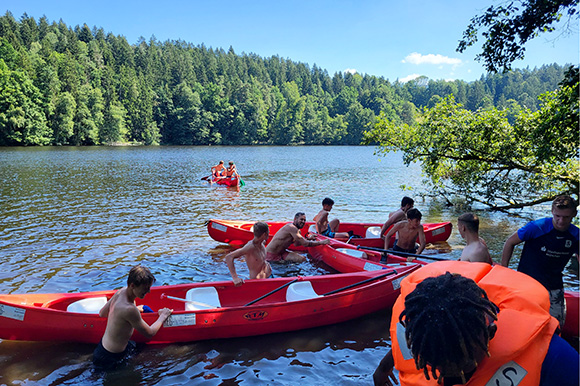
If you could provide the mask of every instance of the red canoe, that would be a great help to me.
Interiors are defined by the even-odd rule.
[[[207,224],[209,236],[219,242],[229,243],[234,246],[241,246],[253,239],[252,229],[254,222],[231,220],[224,220],[212,219]],[[384,242],[378,235],[383,224],[371,223],[341,223],[339,227],[339,232],[345,232],[352,231],[356,235],[363,236],[363,238],[354,238],[350,239],[349,244],[381,248],[384,246]],[[452,232],[452,224],[449,222],[441,223],[427,223],[423,225],[427,243],[433,243],[447,240]],[[276,232],[283,226],[289,223],[288,221],[283,222],[267,222],[270,229],[270,236],[268,243]],[[301,233],[304,237],[310,232],[314,231],[315,223],[310,221],[301,229]],[[292,246],[291,249],[296,247]]]
[[[348,244],[335,240],[331,239],[331,243],[327,245],[322,245],[309,248],[308,252],[313,258],[321,260],[328,265],[340,272],[373,271],[387,269],[396,269],[398,263],[402,266],[407,259],[388,254],[386,262],[381,262],[382,255],[380,253],[366,250],[360,250]],[[565,291],[566,310],[567,309],[565,322],[562,328],[562,335],[569,338],[576,338],[580,337],[580,314],[579,305],[580,293],[577,291]],[[424,261],[414,260],[414,262],[421,264],[426,264]],[[429,258],[427,254],[425,258]]]
[[[186,342],[210,339],[240,337],[298,330],[341,322],[391,307],[400,293],[399,284],[403,277],[419,265],[409,265],[404,267],[379,271],[305,277],[289,277],[270,279],[248,280],[240,287],[235,287],[231,281],[199,283],[153,287],[144,300],[137,299],[137,304],[145,304],[155,310],[165,307],[173,308],[174,312],[154,338],[148,341],[136,331],[132,339],[139,342],[158,343]],[[16,294],[0,295],[0,339],[38,341],[73,341],[91,343],[99,342],[105,330],[106,318],[98,317],[98,311],[114,291],[56,294]],[[157,312],[142,314],[145,321],[151,325],[157,318]],[[253,304],[247,304],[279,288],[279,290]]]
[[[347,273],[365,271],[373,271],[387,269],[396,269],[417,264],[427,264],[417,260],[411,263],[407,262],[406,258],[388,254],[386,260],[381,263],[382,253],[373,251],[356,249],[356,247],[341,242],[336,240],[330,239],[330,244],[313,247],[309,247],[308,254],[315,259],[320,260],[329,266],[340,272]]]
[[[218,180],[213,179],[212,182],[220,185],[224,185],[230,187],[235,187],[239,185],[240,185],[240,179],[236,176],[232,177],[230,177],[222,178]]]

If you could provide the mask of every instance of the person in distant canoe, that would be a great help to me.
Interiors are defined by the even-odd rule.
[[[462,238],[466,240],[466,246],[463,250],[459,261],[481,262],[491,264],[493,263],[486,243],[479,235],[478,231],[479,227],[479,220],[478,216],[472,213],[466,213],[458,217],[458,229]]]
[[[224,165],[224,161],[222,160],[220,160],[218,164],[218,165],[212,167],[211,170],[213,179],[218,179],[226,175],[226,169]]]
[[[303,212],[299,212],[295,215],[293,223],[284,225],[274,236],[266,248],[266,258],[270,261],[279,261],[302,262],[306,259],[303,255],[287,250],[288,247],[294,243],[295,245],[300,246],[311,247],[321,245],[329,244],[329,240],[318,241],[314,240],[316,236],[314,235],[309,235],[307,239],[302,236],[300,231],[304,226],[306,222],[306,217]]]
[[[385,234],[390,227],[398,222],[406,220],[406,214],[408,210],[413,208],[414,204],[414,200],[410,197],[404,196],[401,202],[401,207],[395,211],[391,212],[388,219],[381,228],[380,235],[383,239]]]
[[[135,342],[129,341],[135,329],[147,338],[151,338],[156,334],[174,310],[163,308],[158,311],[159,317],[150,327],[141,317],[142,306],[136,307],[135,300],[138,296],[141,300],[149,292],[155,278],[148,268],[138,265],[130,270],[127,281],[127,286],[116,292],[100,311],[99,316],[108,318],[104,336],[94,351],[93,362],[97,369],[104,370],[111,370],[124,362],[129,354],[135,350]]]
[[[254,238],[243,247],[232,252],[226,255],[225,260],[233,280],[234,285],[237,286],[244,284],[244,280],[237,275],[235,267],[234,259],[245,255],[247,265],[249,270],[249,279],[260,279],[272,277],[272,270],[270,265],[266,260],[266,250],[264,243],[268,240],[269,234],[269,229],[268,224],[261,222],[256,222],[253,226],[253,230]]]
[[[421,221],[422,215],[418,209],[413,208],[407,211],[407,220],[401,221],[397,223],[389,230],[385,236],[385,249],[389,249],[390,245],[391,235],[398,233],[398,238],[392,250],[406,253],[419,254],[423,251],[426,245],[426,239]],[[419,237],[419,245],[417,248],[416,241]],[[413,260],[413,257],[407,257],[409,261]]]
[[[340,219],[334,219],[330,221],[328,219],[329,214],[334,204],[334,200],[327,197],[322,200],[322,210],[314,217],[314,221],[316,221],[316,228],[318,233],[324,236],[332,238],[348,238],[352,236],[352,230],[350,233],[342,232],[337,232],[340,224]]]

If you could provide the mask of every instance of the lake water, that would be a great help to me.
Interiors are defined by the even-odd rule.
[[[402,195],[414,196],[426,222],[455,221],[462,210],[419,198],[413,191],[401,189],[402,184],[420,189],[422,179],[419,165],[404,167],[400,155],[393,153],[379,160],[372,147],[56,147],[52,148],[0,148],[0,293],[73,292],[119,288],[125,283],[128,269],[138,263],[148,266],[157,278],[157,285],[205,281],[231,280],[223,258],[232,248],[216,242],[207,235],[206,221],[213,218],[259,221],[291,220],[296,212],[304,211],[310,220],[320,209],[322,199],[328,195],[336,201],[330,217],[348,221],[385,222],[389,212],[398,208]],[[92,367],[92,344],[42,343],[0,341],[0,384],[29,384],[164,385],[187,384],[222,385],[372,385],[372,373],[390,345],[388,327],[389,312],[385,311],[345,323],[303,331],[256,337],[145,347],[125,369],[104,376],[94,373]],[[550,205],[512,215],[481,212],[481,234],[487,241],[494,261],[499,262],[504,240],[530,219],[549,216]],[[234,160],[246,184],[238,190],[209,185],[200,179],[220,160]],[[313,275],[334,272],[323,264],[308,260],[302,264],[272,265],[276,276]],[[455,228],[447,243],[429,247],[428,253],[439,253],[441,257],[458,258],[464,245]],[[566,269],[566,287],[578,288],[578,275]],[[245,263],[237,261],[238,272],[247,276]]]

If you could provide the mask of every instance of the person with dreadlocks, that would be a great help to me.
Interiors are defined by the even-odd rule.
[[[401,293],[393,309],[390,329],[392,348],[382,360],[373,375],[374,385],[392,385],[398,383],[393,373],[393,366],[399,371],[399,379],[402,386],[439,385],[449,386],[456,385],[481,386],[485,385],[544,386],[550,385],[575,386],[579,385],[579,355],[569,344],[557,335],[558,321],[549,314],[549,297],[542,285],[528,276],[498,265],[455,261],[446,261],[426,265],[405,278],[401,284]]]

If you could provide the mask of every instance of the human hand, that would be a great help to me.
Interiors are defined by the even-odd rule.
[[[234,278],[233,277],[233,282],[235,287],[241,286],[244,282],[245,281],[241,278],[238,277]]]
[[[166,319],[170,316],[173,311],[173,309],[165,308],[163,308],[159,310],[158,311],[159,316],[160,316]]]
[[[410,256],[408,257],[407,258],[407,262],[411,262],[415,260],[415,257]]]

